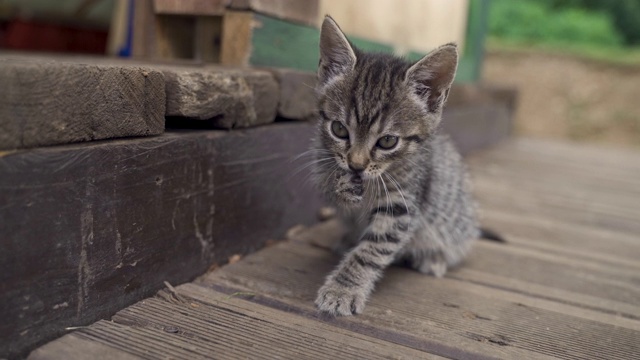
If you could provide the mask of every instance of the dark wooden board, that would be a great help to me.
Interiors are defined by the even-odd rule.
[[[290,160],[308,147],[312,126],[302,123],[285,123],[243,131],[188,131],[170,132],[158,137],[93,143],[0,154],[0,319],[0,357],[22,355],[35,346],[65,333],[64,328],[89,324],[155,292],[167,281],[173,284],[185,282],[206,271],[212,264],[223,263],[233,254],[243,254],[260,248],[266,241],[283,235],[286,229],[296,224],[312,222],[319,202],[309,184],[290,173],[302,164]]]

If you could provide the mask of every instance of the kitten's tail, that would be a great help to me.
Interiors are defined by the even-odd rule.
[[[502,236],[495,232],[491,230],[484,228],[480,228],[480,236],[478,236],[482,239],[498,242],[502,243],[506,243],[506,241]]]

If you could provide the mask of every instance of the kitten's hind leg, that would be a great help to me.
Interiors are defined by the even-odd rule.
[[[411,264],[414,269],[422,273],[432,275],[439,278],[444,276],[447,271],[448,267],[447,261],[441,251],[433,251],[420,254],[415,258],[411,260]]]
[[[348,229],[341,239],[333,244],[332,249],[333,252],[339,255],[343,255],[345,254],[357,246],[365,229],[365,224],[358,220],[358,216],[353,214],[346,215],[342,215],[340,218],[344,226]]]

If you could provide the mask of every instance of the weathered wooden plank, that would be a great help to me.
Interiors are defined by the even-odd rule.
[[[395,333],[410,334],[420,339],[424,337],[436,342],[443,341],[461,350],[472,351],[477,355],[483,354],[511,358],[518,356],[529,358],[549,356],[570,359],[585,359],[605,356],[611,358],[626,358],[638,351],[636,341],[639,331],[620,327],[621,322],[633,327],[631,320],[618,321],[614,314],[598,313],[594,318],[607,318],[606,323],[568,315],[554,311],[505,300],[500,289],[485,288],[486,292],[468,291],[465,283],[452,279],[437,279],[403,269],[391,269],[377,288],[364,314],[334,322],[356,332],[367,331],[360,327],[365,325]],[[325,275],[338,260],[323,250],[302,245],[282,244],[252,255],[241,262],[224,268],[203,278],[202,283],[211,286],[227,286],[255,294],[253,301],[268,305],[270,299],[277,300],[272,306],[308,314],[314,314],[313,298]],[[594,310],[580,309],[595,315]],[[547,300],[543,306],[553,304]],[[438,353],[444,357],[452,354]]]
[[[486,208],[519,213],[523,215],[529,214],[546,218],[559,220],[563,222],[584,225],[593,225],[611,231],[632,235],[640,233],[640,224],[632,214],[616,214],[596,208],[586,208],[585,203],[567,201],[568,200],[549,197],[545,197],[538,194],[531,194],[515,191],[506,192],[490,185],[480,188],[481,182],[476,180],[475,186],[478,201]]]
[[[119,350],[115,348],[82,336],[73,333],[64,336],[41,347],[36,349],[29,355],[28,359],[33,360],[53,360],[66,359],[70,360],[85,359],[118,360],[132,360],[145,359],[145,355],[136,356],[126,351]]]
[[[83,341],[54,341],[32,353],[30,359],[49,354],[55,351],[66,359],[78,359],[71,354],[87,343],[104,348],[105,354],[123,353],[150,359],[163,359],[169,356],[174,359],[215,358],[226,359],[245,358],[320,359],[353,358],[382,359],[392,358],[403,359],[429,358],[440,359],[436,356],[323,324],[304,317],[242,300],[243,294],[231,296],[198,286],[188,284],[177,288],[183,303],[171,303],[159,298],[151,298],[127,308],[114,316],[112,322],[99,322],[85,329],[81,329],[74,333],[75,338]]]
[[[318,24],[319,0],[313,0],[299,1],[297,0],[231,0],[229,5],[231,9],[245,10],[249,10],[273,16],[277,18],[301,23],[306,25],[317,26]]]
[[[250,127],[270,123],[275,120],[280,99],[279,84],[272,72],[268,70],[227,67],[184,61],[173,64],[135,61],[92,57],[42,56],[25,56],[20,57],[28,62],[57,63],[72,63],[81,65],[112,68],[126,74],[130,71],[145,71],[152,72],[163,78],[160,90],[163,94],[162,103],[154,112],[163,111],[161,128],[164,128],[164,117],[180,117],[198,120],[208,120],[205,125],[210,127],[227,128],[235,128]],[[297,88],[302,88],[303,84],[296,84]],[[111,123],[120,124],[115,120],[110,120]],[[71,132],[69,129],[59,129]],[[305,106],[311,103],[306,101]]]
[[[272,122],[279,116],[289,119],[312,120],[315,109],[315,96],[314,92],[315,74],[283,69],[243,69],[197,64],[184,61],[178,65],[95,58],[72,58],[61,56],[49,56],[45,58],[34,56],[35,61],[85,64],[98,67],[107,66],[127,71],[131,69],[147,68],[156,73],[160,72],[164,75],[166,103],[164,114],[170,118],[170,125],[174,127],[191,126],[223,128],[235,128],[256,126]],[[500,140],[507,133],[510,115],[503,113],[508,104],[493,99],[492,90],[468,85],[455,87],[451,97],[451,104],[445,111],[444,127],[453,137],[464,153]],[[207,121],[193,123],[175,118],[184,118]],[[170,49],[166,51],[195,51],[190,47],[186,49]]]
[[[334,221],[288,233],[289,242],[277,244],[204,276],[194,285],[177,287],[178,306],[154,299],[123,311],[114,318],[119,323],[100,323],[80,332],[95,341],[111,344],[124,351],[149,351],[156,356],[206,356],[208,351],[229,351],[229,357],[247,357],[243,343],[230,349],[219,344],[242,338],[245,331],[261,335],[248,337],[250,344],[271,356],[288,355],[290,331],[303,337],[315,333],[308,330],[317,328],[346,337],[361,337],[451,358],[502,358],[623,359],[632,358],[640,352],[640,317],[637,252],[640,245],[634,233],[625,234],[606,229],[607,225],[589,223],[574,194],[550,193],[572,203],[565,207],[559,202],[551,207],[531,207],[533,195],[562,178],[551,180],[542,186],[517,191],[517,176],[492,187],[489,183],[493,175],[484,173],[479,192],[481,203],[489,206],[483,213],[490,225],[506,229],[507,245],[479,241],[467,262],[441,280],[401,268],[390,268],[373,295],[364,314],[354,317],[333,319],[318,315],[313,304],[316,292],[327,274],[340,259],[327,251],[327,246],[345,231]],[[634,213],[633,203],[620,201],[598,208],[598,220],[609,221]],[[570,171],[589,175],[592,170],[586,162]],[[179,336],[163,338],[167,326],[174,326]],[[510,198],[524,201],[524,207],[509,204]],[[205,338],[210,332],[218,335],[214,343]],[[194,335],[182,329],[195,329],[202,332]],[[510,191],[502,198],[498,187]],[[487,198],[499,198],[499,203],[491,203]],[[279,336],[275,341],[261,334]],[[587,185],[598,191],[599,183]],[[264,350],[261,346],[283,344]],[[222,334],[223,325],[232,329]],[[318,348],[314,342],[308,353]],[[576,217],[567,217],[566,213],[576,213]],[[229,296],[214,295],[221,291]]]
[[[472,104],[453,106],[447,106],[443,112],[443,116],[441,124],[442,129],[451,136],[454,142],[461,153],[465,154],[496,144],[510,136],[513,116],[509,111],[506,103]]]
[[[632,169],[640,171],[640,160],[637,155],[637,151],[633,149],[591,145],[550,140],[521,138],[516,141],[506,144],[506,149],[517,154],[521,153],[526,156],[543,158],[549,160],[553,160],[570,164],[574,162],[578,162],[586,164],[593,164],[599,166],[615,167],[619,170]]]
[[[222,16],[189,16],[155,15],[155,21],[147,28],[155,33],[149,36],[153,38],[156,43],[148,46],[147,51],[155,51],[147,55],[148,58],[173,60],[182,59],[188,59],[208,63],[220,63],[221,55],[220,47],[222,35]]]
[[[163,132],[165,105],[164,79],[162,73],[147,68],[84,64],[70,60],[65,61],[10,55],[3,55],[0,59],[0,116],[0,149],[14,149],[121,137],[157,135]]]
[[[153,9],[156,14],[175,15],[210,16],[223,15],[227,9],[248,11],[261,13],[275,17],[280,19],[292,21],[308,25],[316,26],[318,21],[318,10],[319,12],[318,0],[308,0],[304,1],[290,0],[208,0],[153,0]]]
[[[593,270],[592,266],[573,263],[564,266],[561,259],[530,253],[532,259],[522,255],[522,249],[507,250],[507,254],[501,253],[496,254],[486,251],[485,246],[492,246],[481,241],[466,262],[458,269],[449,273],[448,277],[524,294],[535,297],[574,305],[608,314],[616,314],[631,319],[640,319],[640,308],[633,300],[634,293],[638,291],[633,285],[637,277],[636,272],[629,270],[618,273],[614,270],[608,271],[602,268]],[[332,224],[327,224],[326,228],[307,233],[307,238],[300,238],[323,248],[329,248],[332,240],[341,236],[343,230],[337,228]],[[291,247],[284,250],[301,257],[310,256],[303,247]],[[240,268],[234,272],[248,278],[273,280],[270,275],[266,277],[243,273],[244,269]],[[280,255],[283,259],[288,259],[284,255]]]
[[[225,13],[223,21],[221,48],[221,56],[220,60],[221,64],[226,65],[245,66],[249,65],[249,60],[253,48],[252,46],[254,22],[254,13],[243,11],[229,11]]]
[[[472,84],[456,83],[452,88],[443,113],[443,119],[441,125],[445,132],[451,135],[459,150],[464,154],[468,154],[476,150],[482,149],[505,140],[512,133],[512,125],[515,109],[515,104],[517,93],[516,89],[495,87],[479,84]]]
[[[153,23],[155,30],[154,38],[156,42],[154,45],[156,51],[152,58],[169,59],[191,59],[195,58],[195,47],[194,43],[195,33],[196,19],[192,17],[178,16],[155,16]]]
[[[562,171],[563,174],[580,174],[585,177],[590,178],[598,178],[607,179],[602,175],[611,175],[624,177],[625,175],[636,174],[640,171],[640,166],[636,165],[637,160],[633,159],[637,152],[635,151],[603,152],[608,155],[598,157],[595,155],[591,158],[585,155],[581,156],[567,156],[560,153],[555,154],[551,153],[545,153],[540,149],[541,154],[533,154],[519,150],[518,145],[518,140],[514,142],[506,142],[504,148],[490,150],[486,152],[480,153],[470,159],[473,162],[476,156],[480,162],[487,161],[485,165],[502,164],[512,165],[514,170],[539,167],[542,168],[546,167],[550,170],[555,170]],[[594,151],[585,151],[585,154],[590,154]],[[605,180],[602,185],[607,185]]]
[[[599,217],[616,218],[634,221],[640,217],[640,207],[632,202],[621,199],[617,202],[613,195],[607,200],[607,194],[588,196],[592,194],[599,194],[597,190],[582,189],[575,185],[572,190],[562,191],[562,189],[549,189],[542,184],[537,185],[532,182],[523,181],[519,182],[508,179],[477,176],[474,180],[475,188],[481,197],[495,196],[508,197],[514,200],[530,203],[539,203],[560,208],[580,211],[584,215],[592,214]],[[630,200],[634,197],[626,197]]]
[[[462,281],[467,284],[475,284],[494,289],[503,290],[511,293],[523,295],[537,301],[544,300],[558,304],[564,304],[573,307],[578,316],[584,317],[583,313],[589,313],[588,318],[595,318],[599,321],[608,323],[617,326],[624,326],[634,329],[629,323],[636,324],[639,318],[640,310],[637,305],[625,303],[597,296],[574,292],[557,287],[534,283],[507,276],[480,271],[465,267],[461,267],[458,271],[449,273],[447,277]],[[608,320],[602,320],[602,317],[608,317]],[[594,315],[599,313],[600,316]]]
[[[213,66],[207,67],[178,67],[160,66],[157,68],[164,73],[166,80],[167,102],[166,116],[208,121],[200,123],[205,126],[229,129],[250,127],[270,123],[275,121],[279,99],[278,84],[272,74],[266,71],[247,69],[227,69]],[[189,123],[178,118],[171,121],[170,126],[178,126],[182,123]]]
[[[153,4],[152,0],[138,0],[134,2],[133,16],[134,15],[133,23],[136,25],[132,27],[132,33],[131,56],[135,58],[144,58],[148,59],[157,57],[156,52],[158,47],[156,42],[157,40],[155,19],[155,15],[153,9]]]
[[[178,15],[211,16],[222,15],[225,11],[227,0],[153,0],[154,12],[157,14]]]
[[[595,169],[568,170],[562,167],[534,166],[536,158],[524,159],[515,163],[497,165],[488,161],[483,165],[478,161],[472,167],[476,194],[484,208],[505,211],[521,211],[537,216],[561,219],[565,222],[571,222],[588,226],[592,224],[616,231],[636,234],[640,231],[637,220],[640,215],[640,208],[635,200],[640,193],[633,177],[617,177],[599,172]]]
[[[589,198],[592,202],[635,209],[640,208],[635,200],[635,196],[640,196],[640,181],[636,183],[631,181],[619,182],[611,178],[607,179],[571,174],[563,174],[545,169],[525,168],[513,169],[503,165],[492,164],[483,166],[474,164],[470,167],[474,178],[498,182],[505,187],[521,189],[526,192],[536,192],[580,199]],[[535,176],[543,172],[544,176]]]
[[[307,148],[312,129],[309,124],[289,123],[243,131],[225,132],[217,131],[173,132],[154,138],[124,140],[5,153],[0,158],[0,244],[0,304],[0,337],[8,340],[0,343],[0,356],[15,356],[46,340],[64,334],[64,327],[86,325],[153,293],[167,281],[175,283],[185,282],[202,273],[212,264],[225,262],[232,254],[254,251],[295,224],[313,222],[319,202],[308,182],[289,176],[300,164],[290,160]]]
[[[491,243],[484,241],[476,244],[472,254],[464,264],[463,269],[469,269],[537,284],[569,291],[573,293],[583,294],[637,306],[640,298],[640,289],[637,285],[640,281],[640,273],[632,269],[613,268],[609,266],[578,260],[568,259],[562,256],[544,254],[538,251]]]
[[[305,72],[289,69],[270,69],[274,75],[279,84],[279,91],[280,91],[278,107],[278,116],[288,119],[303,120],[309,120],[313,117],[316,107],[316,96],[315,92],[316,80],[316,74],[311,72]]]
[[[243,294],[231,296],[198,286],[187,284],[176,289],[184,303],[171,303],[158,298],[148,299],[121,311],[112,318],[113,323],[135,328],[135,332],[122,330],[122,326],[102,326],[99,330],[92,327],[79,330],[81,334],[98,339],[113,347],[132,352],[135,342],[141,348],[146,348],[148,337],[152,337],[152,341],[170,345],[172,356],[179,359],[190,359],[194,357],[233,358],[278,358],[297,359],[301,358],[330,359],[355,357],[377,359],[393,357],[407,359],[421,358],[427,355],[415,350],[330,326],[296,314],[275,309],[242,300]]]
[[[472,159],[471,164],[472,170],[482,166],[486,168],[485,173],[490,174],[504,173],[514,177],[519,177],[532,182],[541,175],[548,176],[548,180],[540,180],[551,182],[556,181],[565,185],[574,184],[579,188],[583,187],[608,193],[613,193],[625,191],[636,196],[640,195],[638,176],[638,171],[628,170],[621,170],[607,171],[601,167],[582,166],[577,163],[564,165],[560,164],[546,164],[535,158],[524,158],[516,160],[503,160],[497,156],[481,165],[475,166],[476,162]]]
[[[220,63],[221,53],[220,47],[222,35],[222,26],[223,18],[220,16],[197,16],[194,33],[194,58],[198,61],[206,63]]]
[[[534,215],[522,216],[509,211],[502,211],[495,209],[481,208],[481,222],[483,226],[492,229],[496,229],[508,240],[509,244],[530,248],[543,249],[551,253],[563,254],[567,256],[582,258],[588,261],[598,261],[615,266],[631,268],[640,268],[640,263],[636,260],[640,258],[640,241],[637,236],[604,230],[593,226],[568,224],[554,219],[544,218]]]

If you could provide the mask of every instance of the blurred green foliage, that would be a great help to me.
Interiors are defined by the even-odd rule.
[[[621,44],[626,40],[615,26],[612,17],[609,12],[602,10],[598,11],[580,3],[590,1],[588,0],[493,0],[490,13],[489,26],[490,35],[505,40],[532,43],[557,44],[595,44],[607,46],[616,46]]]
[[[640,0],[492,0],[489,24],[490,36],[510,41],[558,45],[567,44],[575,45],[584,44],[617,47],[621,45],[640,45]]]
[[[613,24],[623,39],[625,44],[632,45],[640,45],[640,0],[540,0],[540,2],[545,3],[555,10],[569,7],[572,8],[579,8],[602,12],[609,15]]]

